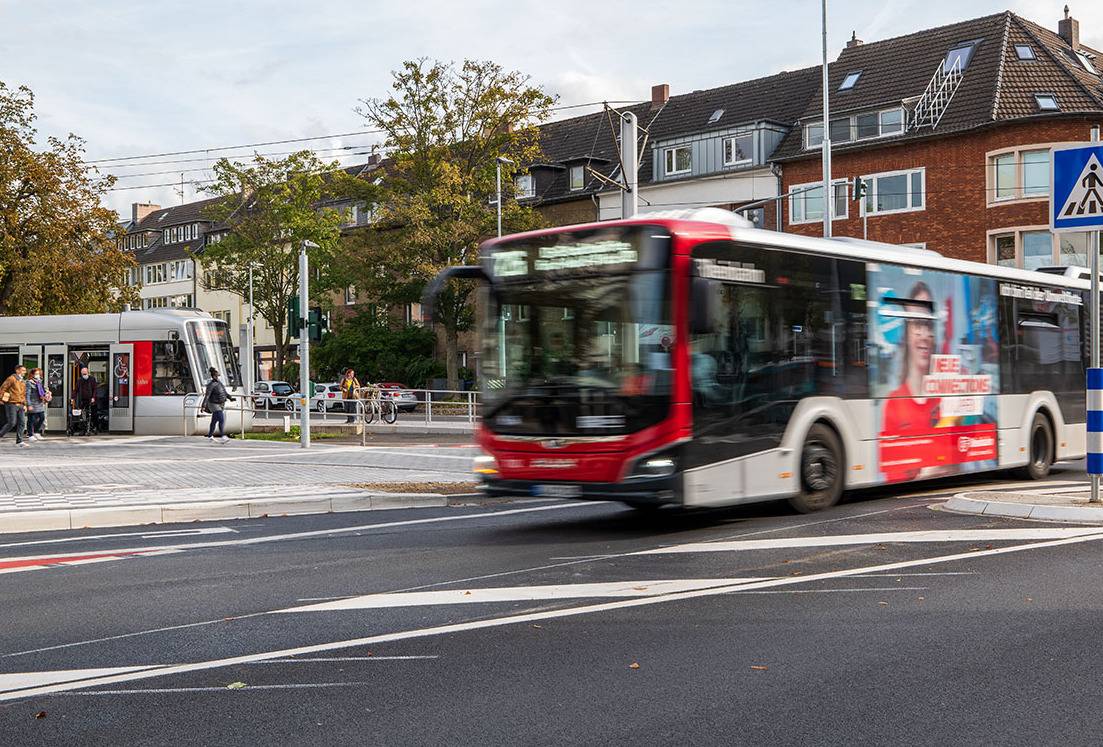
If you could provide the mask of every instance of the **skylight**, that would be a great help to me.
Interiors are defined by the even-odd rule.
[[[976,42],[969,42],[957,46],[951,49],[947,54],[943,67],[944,72],[949,72],[954,68],[956,63],[959,70],[963,72],[968,66],[976,46]]]
[[[1090,58],[1082,51],[1076,51],[1075,54],[1082,66],[1089,72],[1093,74],[1098,74],[1098,72],[1095,68]]]
[[[854,87],[860,78],[862,71],[849,72],[839,86],[839,91],[848,90]]]
[[[1036,60],[1036,55],[1032,46],[1028,45],[1016,45],[1015,48],[1017,56],[1019,60]]]
[[[1036,103],[1041,111],[1059,111],[1059,106],[1056,97],[1052,94],[1035,94]]]
[[[720,120],[723,115],[725,111],[724,109],[718,109],[713,112],[708,121],[709,124],[715,123]]]

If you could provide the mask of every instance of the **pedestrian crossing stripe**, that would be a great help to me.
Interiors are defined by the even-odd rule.
[[[1092,153],[1080,174],[1060,211],[1060,218],[1082,218],[1103,217],[1103,168],[1096,154]]]

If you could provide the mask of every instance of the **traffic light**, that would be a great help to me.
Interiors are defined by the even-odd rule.
[[[320,341],[324,331],[328,329],[327,319],[320,307],[311,307],[308,313],[309,339],[314,342]]]
[[[859,175],[853,178],[853,200],[860,200],[864,198],[867,191],[868,185]]]
[[[288,305],[287,324],[290,338],[296,338],[300,336],[303,321],[301,317],[299,296],[291,296],[288,300]]]

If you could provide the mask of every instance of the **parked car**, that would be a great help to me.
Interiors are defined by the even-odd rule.
[[[253,399],[256,409],[284,409],[292,412],[295,408],[295,403],[292,395],[296,392],[288,382],[272,380],[257,381],[254,386]]]
[[[339,383],[321,383],[315,385],[315,393],[311,400],[311,408],[316,411],[321,412],[328,410],[330,411],[343,409],[343,399]]]
[[[399,412],[411,412],[415,410],[419,403],[418,397],[413,391],[401,384],[396,382],[381,382],[376,385],[380,388],[382,397],[390,399],[395,402]]]

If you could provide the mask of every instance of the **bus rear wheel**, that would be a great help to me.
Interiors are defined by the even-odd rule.
[[[1019,476],[1026,479],[1037,480],[1045,478],[1050,472],[1054,459],[1054,435],[1052,427],[1047,417],[1041,413],[1036,413],[1029,431],[1028,445],[1029,453],[1027,465],[1015,471]]]
[[[799,513],[809,513],[829,508],[837,504],[842,496],[845,472],[845,460],[841,441],[833,430],[822,424],[815,424],[808,432],[802,450],[800,462],[800,492],[789,499],[790,505]]]

